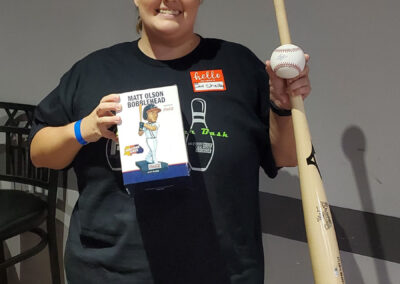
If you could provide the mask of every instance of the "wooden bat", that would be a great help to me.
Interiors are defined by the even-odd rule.
[[[144,133],[141,131],[144,131],[143,127],[144,125],[142,123],[142,104],[139,104],[139,117],[140,121],[139,126],[139,134],[140,136]]]
[[[309,129],[304,109],[304,105],[301,96],[291,97],[292,111],[292,116],[296,146],[302,201],[307,236],[314,278],[316,284],[344,284],[345,282],[333,221],[320,173],[315,157],[315,152],[311,141]],[[291,43],[290,34],[288,25],[284,0],[274,0],[274,3],[280,39],[282,45]]]

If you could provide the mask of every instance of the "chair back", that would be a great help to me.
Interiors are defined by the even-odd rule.
[[[4,102],[0,102],[0,118],[3,118],[5,122],[0,123],[2,127],[3,126],[11,126],[30,129],[32,127],[34,112],[36,106],[27,104],[14,103]]]
[[[56,195],[58,172],[45,168],[36,168],[32,163],[30,159],[28,138],[32,124],[35,107],[34,105],[21,104],[0,102],[0,180],[30,185],[36,187],[47,189],[51,189],[48,194],[48,199],[54,199]]]
[[[13,189],[19,189],[28,192],[37,196],[43,200],[47,200],[47,213],[42,214],[43,206],[40,213],[34,212],[38,217],[29,219],[29,222],[20,222],[8,231],[4,230],[2,241],[17,233],[29,231],[40,237],[40,242],[36,245],[6,260],[2,248],[2,242],[0,242],[0,283],[7,283],[7,277],[6,268],[32,256],[38,253],[48,244],[49,251],[52,283],[56,284],[60,284],[60,272],[58,256],[56,227],[55,218],[57,199],[58,171],[45,168],[36,168],[32,163],[30,157],[29,135],[33,122],[33,117],[35,106],[31,105],[0,102],[0,182],[4,181],[14,183],[12,190],[8,190],[3,193],[7,202],[7,197],[15,196]],[[12,205],[19,209],[29,208],[32,203],[37,204],[37,198],[29,198],[31,202],[16,202]],[[40,227],[36,227],[39,221],[41,225],[44,220],[40,218],[46,218],[46,231]],[[29,216],[33,216],[32,212],[27,211]],[[29,196],[24,193],[18,196]],[[2,184],[0,184],[0,190],[2,190]],[[10,200],[17,201],[16,198]],[[22,212],[16,210],[12,212]]]

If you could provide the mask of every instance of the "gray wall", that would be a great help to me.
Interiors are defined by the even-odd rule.
[[[286,0],[286,4],[293,41],[311,55],[310,66],[313,91],[311,96],[305,103],[312,136],[329,201],[333,206],[400,218],[398,183],[400,150],[398,146],[399,128],[396,113],[400,100],[397,77],[400,60],[396,54],[400,41],[396,28],[400,26],[398,14],[400,3],[394,0],[373,1],[369,0],[338,1],[316,0]],[[55,86],[63,73],[76,61],[92,51],[122,41],[129,41],[136,38],[135,27],[136,11],[131,1],[87,0],[54,1],[46,0],[29,1],[15,0],[0,0],[0,100],[36,104]],[[263,60],[267,59],[279,42],[272,1],[206,0],[200,9],[197,30],[202,36],[222,38],[245,44]],[[286,283],[294,279],[299,283],[312,283],[306,243],[270,234],[265,234],[265,248],[269,284]],[[349,283],[399,283],[400,263],[342,251],[345,272]],[[260,187],[263,193],[270,193],[289,198],[300,197],[296,169],[284,170],[273,182],[262,175]],[[68,226],[68,213],[59,217]]]

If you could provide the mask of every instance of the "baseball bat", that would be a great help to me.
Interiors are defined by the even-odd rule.
[[[345,282],[337,240],[331,213],[318,166],[315,157],[315,152],[311,141],[309,129],[301,96],[291,96],[292,112],[292,116],[296,146],[301,193],[305,225],[315,284],[344,284]],[[282,45],[291,43],[290,33],[288,25],[284,0],[274,0],[275,9],[280,39]]]
[[[141,135],[140,132],[144,130],[143,128],[144,124],[142,122],[142,104],[139,104],[139,122],[140,120],[139,127],[139,135]]]

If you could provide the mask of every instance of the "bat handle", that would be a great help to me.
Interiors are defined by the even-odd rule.
[[[292,113],[294,128],[296,143],[296,148],[299,149],[299,144],[309,144],[307,148],[312,148],[310,136],[308,128],[308,125],[305,113],[303,100],[301,96],[290,96],[291,103],[292,107]],[[274,4],[280,39],[282,45],[291,43],[291,39],[284,0],[274,0]],[[298,161],[302,161],[304,157],[299,157],[299,151],[298,153]],[[304,133],[304,129],[306,129],[308,133]]]
[[[139,104],[139,117],[141,123],[142,121],[142,104]]]
[[[291,96],[290,98],[292,106],[292,116],[293,128],[295,140],[297,157],[299,171],[302,167],[302,165],[307,166],[307,158],[309,154],[312,151],[313,147],[311,140],[311,136],[306,115],[303,100],[301,96]]]
[[[287,44],[291,44],[291,40],[290,33],[287,18],[284,0],[274,0],[274,4],[276,15],[281,45]]]

